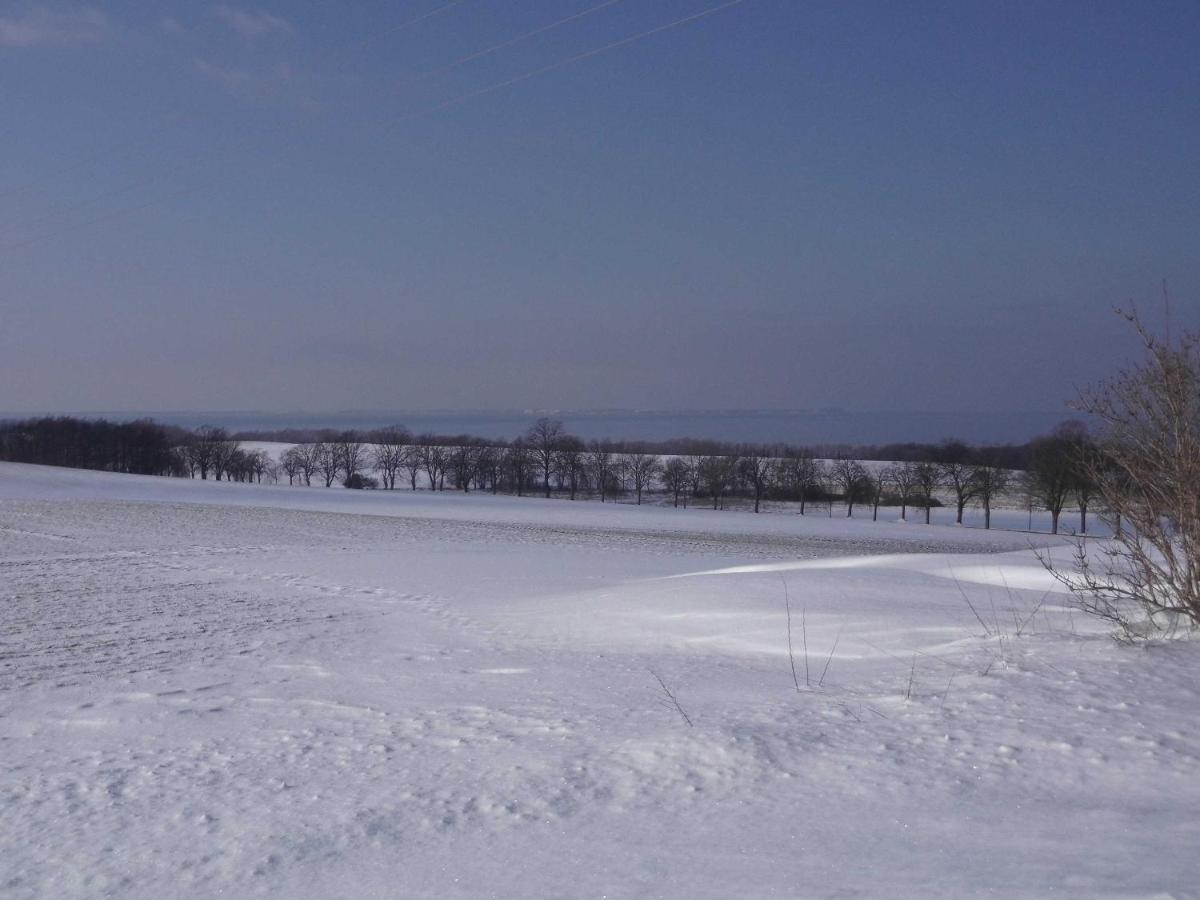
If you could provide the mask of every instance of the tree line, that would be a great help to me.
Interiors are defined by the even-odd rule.
[[[908,444],[888,465],[868,465],[873,459],[841,454],[822,460],[814,448],[778,445],[736,444],[690,440],[664,443],[676,453],[650,453],[644,445],[594,440],[587,443],[566,431],[561,421],[542,417],[523,436],[509,442],[463,436],[411,435],[400,425],[368,432],[345,431],[290,448],[279,461],[280,473],[293,483],[370,487],[445,490],[475,490],[520,495],[537,492],[544,496],[595,497],[602,501],[629,495],[639,506],[650,491],[666,494],[676,508],[700,501],[722,510],[730,497],[745,498],[757,513],[768,500],[798,503],[801,516],[814,504],[831,515],[834,501],[843,502],[850,517],[856,504],[869,506],[875,520],[881,507],[899,507],[903,520],[911,507],[922,511],[927,524],[943,493],[953,502],[959,525],[969,504],[982,507],[985,528],[990,528],[993,503],[1001,496],[1018,490],[1032,504],[1051,513],[1052,531],[1058,534],[1063,510],[1073,503],[1080,512],[1080,532],[1086,532],[1089,508],[1098,493],[1094,465],[1099,452],[1081,422],[1066,422],[1052,433],[1019,446],[974,447],[953,439],[934,445]],[[1012,467],[1014,459],[1024,460],[1024,470]]]
[[[881,507],[899,507],[902,520],[912,508],[923,513],[925,523],[945,496],[961,524],[968,504],[982,507],[985,527],[990,529],[992,506],[1000,496],[1020,490],[1030,503],[1050,512],[1054,533],[1059,532],[1061,513],[1072,503],[1080,512],[1080,532],[1086,532],[1088,511],[1097,494],[1096,463],[1099,452],[1082,425],[1073,422],[1025,444],[975,447],[954,439],[935,444],[895,444],[865,449],[726,443],[688,438],[658,443],[583,440],[567,432],[561,421],[542,417],[514,441],[491,440],[465,435],[412,434],[401,425],[371,430],[290,432],[288,438],[310,438],[291,447],[277,461],[264,451],[243,448],[243,436],[212,425],[189,430],[144,420],[122,423],[55,417],[0,423],[0,459],[119,472],[247,482],[276,482],[356,488],[455,490],[607,500],[627,496],[639,505],[650,492],[666,496],[675,507],[702,504],[720,510],[735,497],[759,512],[767,500],[792,502],[803,516],[814,506],[831,516],[836,501],[852,516],[856,505],[868,507],[876,520]],[[887,464],[868,464],[882,455]]]
[[[69,417],[45,417],[16,421],[0,422],[0,460],[147,475],[183,475],[178,447],[187,440],[187,432],[144,419],[117,423],[101,420],[87,420]]]
[[[939,455],[947,445],[966,446],[961,441],[949,440],[938,443],[904,442],[877,444],[820,443],[804,445],[817,459],[847,458],[868,461],[927,461]],[[725,455],[735,448],[748,445],[694,437],[680,437],[662,440],[631,440],[606,438],[594,442],[615,453],[644,453],[667,456]],[[281,429],[243,429],[232,434],[232,439],[245,442],[264,442],[298,444],[333,443],[348,432],[331,428],[285,428]],[[1027,463],[1029,443],[1019,444],[989,444],[974,448],[1007,469],[1024,469]],[[426,432],[415,437],[424,442],[454,445],[466,439],[492,445],[507,445],[503,441],[458,434]],[[350,431],[364,440],[383,429]],[[755,445],[764,451],[778,444]],[[407,432],[403,425],[393,426]]]

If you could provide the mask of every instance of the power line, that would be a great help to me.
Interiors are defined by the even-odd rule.
[[[422,110],[400,117],[400,121],[405,121],[434,113],[504,89],[547,73],[628,45],[716,14],[746,2],[746,0],[728,0],[717,5],[609,43],[484,87],[457,96]],[[16,250],[35,244],[64,232],[127,216],[164,202],[195,193],[213,181],[162,198],[120,210],[43,234],[15,244],[0,245],[0,251]],[[477,58],[503,46],[510,46],[533,35],[600,10],[621,0],[607,0],[597,6],[529,33],[476,53],[470,58]],[[402,24],[399,28],[427,19],[432,15],[467,1],[454,0],[434,12]],[[467,62],[468,57],[447,65],[446,70]]]
[[[324,56],[335,56],[344,50],[357,50],[367,47],[381,39],[388,37],[408,28],[445,13],[468,1],[466,0],[448,0],[450,1],[430,11],[379,31],[362,40],[342,45],[327,52]]]
[[[559,27],[581,19],[624,1],[625,0],[605,0],[605,2],[530,31],[523,33],[505,41],[495,44],[455,60],[447,65],[428,71],[403,82],[406,85],[420,82],[439,75],[445,74],[470,62],[477,60],[500,50],[508,48],[524,41],[544,34]]]
[[[613,42],[604,46],[587,51],[473,91],[465,93],[431,107],[400,117],[405,120],[433,113],[503,89],[550,72],[636,42],[655,35],[718,13],[747,1],[745,0],[729,0],[721,4]]]

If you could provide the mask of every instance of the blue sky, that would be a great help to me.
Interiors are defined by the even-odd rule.
[[[1161,280],[1168,280],[1177,325],[1197,324],[1200,283],[1200,5],[1193,3],[812,3],[748,0],[571,63],[570,59],[723,5],[720,0],[472,0],[411,2],[0,4],[0,410],[639,407],[1053,410],[1136,350],[1110,308],[1133,300],[1161,320]],[[463,63],[464,58],[566,19],[570,21]]]

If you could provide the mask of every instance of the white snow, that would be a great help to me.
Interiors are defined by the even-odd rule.
[[[882,522],[495,497],[233,485],[0,464],[0,896],[278,896],[282,897],[781,896],[1197,896],[1200,836],[1200,649],[1192,640],[1125,649],[1071,607],[1034,558],[1028,534]],[[789,657],[785,584],[791,620],[797,691]],[[673,693],[691,726],[663,693],[658,677]]]

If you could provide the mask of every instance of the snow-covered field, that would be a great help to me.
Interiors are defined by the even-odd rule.
[[[1192,641],[1123,649],[1069,606],[1029,550],[1027,533],[507,498],[234,485],[0,464],[0,896],[567,897],[962,896],[1200,896],[1200,646]],[[789,657],[785,587],[790,606],[797,690]]]

